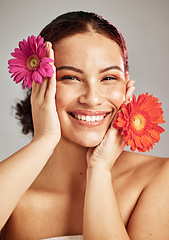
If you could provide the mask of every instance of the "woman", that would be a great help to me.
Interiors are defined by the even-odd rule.
[[[49,79],[44,79],[44,83],[40,85],[33,83],[31,97],[33,127],[27,115],[30,101],[30,93],[26,100],[18,105],[18,114],[24,124],[24,132],[34,131],[33,140],[25,147],[1,163],[0,168],[0,209],[1,213],[0,224],[2,231],[1,239],[30,239],[81,239],[88,240],[133,239],[131,240],[160,239],[169,239],[169,188],[168,159],[160,158],[123,151],[125,144],[120,132],[112,126],[112,122],[123,103],[130,101],[134,88],[134,81],[129,80],[127,51],[124,39],[115,27],[102,18],[93,13],[79,12],[73,12],[62,15],[49,24],[41,33],[47,43],[47,53],[50,58],[55,59],[55,74]],[[26,109],[26,113],[21,111]]]

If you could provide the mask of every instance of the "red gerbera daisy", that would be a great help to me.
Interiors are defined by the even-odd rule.
[[[137,149],[140,152],[144,152],[154,148],[152,146],[160,140],[160,133],[164,132],[164,129],[158,125],[165,122],[163,118],[163,111],[161,107],[161,103],[157,103],[159,99],[147,93],[139,95],[137,101],[134,94],[132,101],[127,105],[123,104],[121,107],[121,112],[118,114],[117,119],[114,120],[113,125],[115,128],[123,130],[120,133],[124,136],[124,140],[128,147],[130,144],[130,148],[133,152]]]
[[[26,86],[30,89],[32,85],[33,80],[34,81],[38,84],[42,84],[43,82],[43,77],[50,77],[53,75],[54,71],[52,67],[49,63],[53,63],[54,62],[51,58],[44,57],[47,49],[46,49],[45,45],[44,40],[40,35],[36,38],[36,37],[32,35],[33,36],[28,36],[27,42],[24,38],[24,40],[19,42],[19,48],[16,48],[13,53],[10,54],[16,59],[10,59],[8,62],[9,73],[12,73],[11,77],[14,77],[14,81],[17,83],[21,82],[23,79],[23,88],[27,87]]]

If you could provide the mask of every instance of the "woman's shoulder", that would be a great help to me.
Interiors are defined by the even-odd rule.
[[[140,233],[142,234],[140,239],[145,239],[147,235],[146,234],[157,236],[162,235],[164,236],[157,239],[167,239],[169,226],[169,204],[168,206],[169,198],[169,158],[158,157],[141,154],[135,154],[126,153],[127,156],[133,158],[137,161],[138,159],[138,165],[136,165],[134,178],[136,183],[136,185],[141,182],[142,184],[142,189],[137,200],[132,216],[130,217],[130,221],[128,225],[128,232],[131,233],[133,238],[137,237]],[[161,229],[161,231],[158,230]]]
[[[169,181],[169,158],[164,157],[160,157],[151,155],[136,153],[131,152],[127,151],[125,151],[122,153],[122,157],[126,162],[127,165],[128,163],[128,168],[130,168],[137,177],[139,180],[139,176],[142,179],[146,179],[148,185],[155,181],[156,179],[161,180],[165,178],[168,179],[168,183]]]
[[[156,166],[161,167],[165,166],[167,167],[169,163],[169,157],[162,157],[151,155],[140,153],[133,152],[127,151],[123,151],[121,155],[121,158],[125,159],[129,164],[130,162],[131,166],[145,166],[143,165],[150,166]]]
[[[25,239],[25,235],[29,239],[43,239],[45,235],[49,233],[54,236],[58,234],[58,228],[60,222],[58,221],[59,217],[59,213],[61,212],[61,208],[59,208],[58,202],[58,195],[52,192],[39,188],[38,189],[30,188],[22,197],[8,220],[4,228],[5,239]],[[63,200],[61,204],[64,204]]]

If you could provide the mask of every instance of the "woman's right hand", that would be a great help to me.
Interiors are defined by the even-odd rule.
[[[44,78],[43,83],[44,84],[37,84],[33,81],[31,99],[32,110],[32,114],[34,129],[34,139],[41,138],[39,137],[44,137],[53,142],[53,144],[57,144],[59,142],[61,135],[60,124],[56,108],[55,98],[56,92],[56,72],[54,64],[50,64],[53,66],[54,72],[53,76],[49,78],[48,77]],[[47,51],[46,56],[54,60],[54,52],[52,48],[52,44],[49,42],[46,43]]]

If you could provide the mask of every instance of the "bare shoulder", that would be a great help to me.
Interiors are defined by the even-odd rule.
[[[53,213],[55,209],[54,206],[54,202],[53,197],[50,196],[50,193],[47,193],[43,191],[40,191],[28,190],[23,196],[16,207],[5,226],[4,227],[2,235],[3,235],[2,239],[14,239],[12,240],[19,239],[42,239],[48,231],[49,225],[52,226],[50,219],[54,222],[56,222],[56,219],[53,219]]]
[[[147,187],[146,185],[142,194],[146,196],[147,198],[149,194],[150,201],[152,201],[152,197],[155,196],[156,196],[156,201],[157,203],[157,199],[160,204],[167,202],[165,201],[169,202],[169,158],[163,158],[157,157],[154,161],[155,170],[153,175],[152,173],[152,176],[154,177],[151,177],[149,183],[148,181]],[[166,205],[165,205],[161,207],[166,207]]]
[[[154,156],[143,154],[124,151],[121,157],[124,165],[124,161],[127,163],[125,164],[127,168],[133,170],[133,173],[137,175],[138,177],[140,176],[143,180],[146,176],[147,182],[146,186],[147,185],[152,184],[152,181],[155,181],[156,178],[163,178],[166,174],[166,177],[169,177],[169,158],[165,158]]]
[[[28,232],[30,228],[27,227],[31,225],[29,224],[33,224],[32,212],[35,214],[34,208],[33,207],[33,203],[36,202],[32,199],[32,195],[34,199],[34,194],[30,193],[30,191],[27,191],[20,200],[10,217],[4,227],[2,231],[2,239],[24,239],[24,235],[30,238],[31,239],[30,233]]]
[[[8,239],[16,240],[23,239],[21,240],[42,239],[50,238],[54,236],[60,236],[64,235],[67,230],[69,229],[70,225],[67,221],[68,216],[69,218],[70,210],[69,206],[70,202],[68,196],[64,193],[57,192],[51,191],[47,189],[39,187],[40,188],[30,188],[23,196],[20,200],[5,226],[4,225],[2,236],[2,240],[10,240]]]
[[[139,158],[141,158],[142,164],[140,162],[137,172],[139,172],[144,179],[144,173],[146,177],[145,179],[145,183],[134,210],[132,214],[127,228],[129,235],[133,240],[138,239],[136,240],[156,239],[160,239],[167,240],[169,235],[169,203],[168,205],[169,199],[169,158],[163,158],[144,155],[140,156],[136,155]]]
[[[119,187],[119,180],[123,183],[122,188],[124,189],[128,189],[129,192],[132,189],[136,190],[137,194],[137,199],[139,198],[140,194],[142,194],[147,189],[154,186],[154,184],[158,184],[158,182],[167,181],[169,182],[169,158],[163,158],[144,154],[136,153],[125,151],[123,151],[119,158],[117,160],[112,171],[112,178],[114,182],[113,183],[117,184]]]

